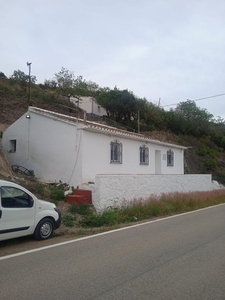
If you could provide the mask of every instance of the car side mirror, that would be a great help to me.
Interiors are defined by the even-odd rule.
[[[33,207],[34,203],[34,201],[31,197],[30,199],[30,203],[29,207]]]

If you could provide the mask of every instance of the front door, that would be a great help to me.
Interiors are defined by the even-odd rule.
[[[34,217],[35,211],[34,202],[30,195],[19,189],[14,187],[8,186],[2,186],[0,189],[0,240],[2,240],[21,236],[28,235],[33,233],[34,221]]]
[[[161,151],[159,150],[155,150],[155,174],[161,174]]]

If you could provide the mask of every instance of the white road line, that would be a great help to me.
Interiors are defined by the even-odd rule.
[[[145,222],[129,226],[100,233],[85,237],[75,239],[64,242],[59,243],[35,249],[25,251],[14,254],[8,255],[1,257],[0,256],[0,260],[3,260],[13,258],[19,256],[28,254],[56,247],[61,246],[72,243],[78,242],[84,240],[89,239],[108,234],[124,230],[131,229],[135,227],[143,226],[149,224],[157,222],[164,221],[169,219],[178,217],[186,215],[213,208],[220,206],[225,205],[225,202],[221,204],[212,206],[193,211],[187,212],[181,214],[170,216],[164,218],[160,218],[155,220]]]

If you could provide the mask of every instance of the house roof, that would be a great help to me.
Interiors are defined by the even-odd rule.
[[[160,142],[162,141],[152,139],[142,134],[131,132],[106,125],[95,122],[93,122],[67,115],[62,114],[31,106],[29,108],[29,112],[31,112],[46,116],[47,117],[64,122],[71,124],[77,125],[82,129],[86,131],[98,132],[99,133],[121,137],[137,140],[144,142],[147,142],[160,145],[163,146],[171,147],[181,149],[187,149],[187,147],[165,142]]]

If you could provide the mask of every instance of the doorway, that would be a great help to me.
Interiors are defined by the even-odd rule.
[[[159,150],[155,150],[155,174],[161,174],[161,151]]]

